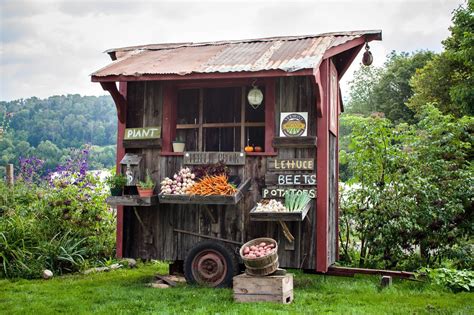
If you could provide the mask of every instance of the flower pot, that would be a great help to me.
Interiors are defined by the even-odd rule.
[[[148,189],[144,189],[137,186],[137,189],[140,197],[151,197],[153,195],[153,191],[154,189],[152,188]]]
[[[110,190],[111,196],[122,196],[123,192],[123,189],[120,187],[111,187]]]
[[[185,144],[184,142],[174,141],[173,142],[173,151],[176,152],[184,152],[185,148]]]

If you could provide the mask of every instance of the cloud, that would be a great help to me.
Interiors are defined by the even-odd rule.
[[[154,43],[192,41],[196,42],[229,39],[255,38],[270,36],[312,34],[330,31],[366,29],[382,29],[384,41],[371,44],[376,64],[383,63],[385,55],[392,50],[407,51],[422,49],[441,50],[440,41],[448,36],[451,13],[462,1],[396,1],[248,1],[135,1],[115,0],[93,1],[88,0],[56,1],[0,1],[0,41],[0,101],[32,96],[45,97],[56,94],[76,93],[97,95],[105,94],[97,83],[91,83],[89,74],[110,62],[108,55],[101,52],[109,48]],[[351,77],[351,72],[359,66],[360,55],[343,79],[343,88]]]

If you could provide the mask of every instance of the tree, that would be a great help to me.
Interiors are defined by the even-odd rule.
[[[374,88],[380,79],[382,68],[361,66],[361,68],[355,72],[353,80],[349,82],[350,93],[348,102],[347,102],[345,111],[348,113],[354,113],[366,115],[378,111],[377,104],[373,101]]]
[[[451,34],[443,43],[445,51],[438,55],[424,67],[418,71],[411,81],[411,84],[415,93],[408,103],[408,105],[414,112],[419,112],[422,106],[427,103],[433,103],[445,114],[450,113],[458,117],[465,115],[474,115],[474,0],[469,0],[465,6],[460,6],[453,14],[452,20],[453,24],[450,28]]]
[[[417,69],[421,68],[435,55],[429,51],[419,51],[412,54],[392,52],[389,56],[383,72],[373,90],[373,102],[378,104],[378,111],[383,112],[387,118],[396,124],[402,122],[414,122],[414,112],[407,107],[406,103],[413,94],[413,91],[409,83],[411,78],[415,73]]]
[[[450,115],[444,115],[432,105],[428,104],[421,109],[416,125],[401,124],[393,125],[389,120],[375,115],[368,117],[346,115],[343,119],[345,124],[351,126],[353,132],[347,136],[350,151],[340,153],[342,163],[347,161],[352,176],[346,183],[352,186],[341,194],[341,215],[340,238],[343,257],[347,260],[351,260],[350,247],[358,247],[359,266],[391,268],[405,264],[402,268],[417,268],[419,261],[415,261],[413,266],[406,265],[409,257],[417,257],[426,265],[437,265],[445,258],[453,259],[456,265],[462,268],[472,268],[474,264],[471,245],[473,232],[474,169],[471,162],[474,152],[472,145],[474,141],[474,119],[468,116],[458,119]],[[420,253],[414,252],[417,247]]]
[[[373,112],[383,112],[387,118],[396,123],[405,122],[414,122],[414,112],[408,108],[405,104],[414,93],[409,83],[411,78],[415,73],[417,69],[421,68],[433,57],[433,53],[428,51],[419,51],[411,54],[407,53],[397,53],[393,51],[387,58],[384,66],[380,68],[372,67],[363,67],[358,70],[350,84],[350,98],[347,107],[347,113],[358,113],[366,116]]]

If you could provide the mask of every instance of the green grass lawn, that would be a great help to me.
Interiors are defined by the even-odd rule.
[[[395,280],[391,288],[380,290],[378,277],[365,277],[347,278],[304,274],[298,271],[295,272],[295,301],[288,305],[265,303],[242,304],[234,303],[231,289],[215,289],[196,287],[182,284],[177,287],[166,289],[155,289],[146,286],[156,273],[167,273],[167,265],[163,263],[140,265],[138,269],[118,270],[105,273],[56,277],[50,280],[36,280],[0,281],[0,313],[11,314],[43,314],[62,313],[85,314],[91,313],[114,314],[130,313],[135,314],[151,313],[230,314],[317,314],[325,313],[348,314],[474,314],[474,293],[452,293],[441,288],[417,282]]]

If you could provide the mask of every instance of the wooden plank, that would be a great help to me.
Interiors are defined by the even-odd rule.
[[[316,145],[317,140],[315,136],[306,136],[304,137],[275,137],[273,140],[273,147],[278,148],[312,148],[316,147],[317,143]]]
[[[127,149],[140,148],[161,148],[162,144],[162,140],[160,139],[149,139],[147,140],[123,140],[123,147]]]
[[[275,152],[274,148],[272,145],[272,140],[275,135],[275,79],[271,78],[267,78],[265,81],[265,100],[264,98],[265,106],[265,139],[264,148],[265,152],[271,153]]]
[[[209,80],[236,79],[245,78],[243,79],[253,78],[257,79],[267,77],[286,77],[305,76],[309,76],[313,74],[313,69],[303,69],[291,72],[280,70],[245,71],[239,72],[217,73],[193,73],[185,75],[175,74],[144,74],[139,76],[135,75],[121,75],[99,76],[91,76],[91,82],[111,82],[134,81],[170,81],[193,80]]]
[[[265,184],[268,186],[276,186],[274,185],[283,186],[316,186],[316,174],[297,174],[293,173],[289,174],[271,173],[267,173],[265,176]]]
[[[314,159],[312,158],[283,158],[285,159],[277,158],[268,158],[267,161],[267,171],[290,171],[295,170],[293,171],[308,170],[314,170],[315,166]]]
[[[259,277],[254,277],[244,274],[233,277],[233,286],[234,300],[237,302],[267,302],[291,303],[293,299],[293,274],[288,274],[284,275]]]
[[[204,105],[204,89],[200,87],[199,92],[199,113],[198,122],[199,126],[198,135],[198,149],[199,151],[203,151],[203,126],[202,126],[204,121],[203,117]]]
[[[302,211],[284,212],[256,212],[256,206],[250,212],[250,220],[253,221],[303,221],[308,213],[313,203],[311,202],[304,207]]]
[[[216,163],[222,161],[227,165],[245,165],[245,153],[241,152],[186,152],[184,155],[184,159],[183,164],[188,165],[200,165],[212,163]]]
[[[12,186],[14,185],[14,169],[13,164],[7,164],[6,169],[6,177],[7,185]]]
[[[120,205],[125,206],[150,206],[155,205],[158,203],[158,199],[157,195],[155,195],[151,197],[141,197],[137,195],[129,195],[125,196],[109,196],[106,200],[107,204],[114,206]]]
[[[122,143],[126,123],[128,107],[128,82],[119,82],[119,92],[125,100],[124,104],[125,108],[122,108],[122,113],[118,113],[118,122],[116,158],[116,173],[120,175],[120,160],[124,157],[125,153],[125,149]],[[117,206],[117,210],[116,219],[117,223],[116,228],[116,256],[119,258],[123,257],[124,249],[124,206]],[[116,103],[116,104],[117,110],[121,105]],[[119,117],[122,116],[122,119]]]
[[[178,233],[186,234],[200,237],[201,238],[211,239],[224,242],[233,244],[241,246],[244,244],[241,242],[231,240],[218,237],[211,236],[188,231],[186,231],[178,229],[174,229],[175,232]]]
[[[155,127],[151,127],[131,128],[126,128],[124,134],[124,140],[133,140],[154,139],[159,139],[161,135],[161,129],[160,125]]]
[[[328,199],[329,195],[328,188],[328,170],[329,132],[328,107],[330,94],[328,96],[329,86],[329,61],[324,59],[319,68],[319,72],[321,76],[321,84],[325,92],[323,99],[320,100],[322,113],[321,117],[317,117],[317,145],[318,149],[316,154],[317,160],[317,179],[318,183],[317,198],[317,212],[316,219],[317,225],[315,230],[317,243],[316,246],[316,253],[314,258],[316,261],[316,270],[320,272],[326,272],[328,267],[328,242],[327,238],[328,234]]]
[[[388,276],[407,279],[412,278],[416,278],[415,273],[411,272],[399,271],[385,270],[377,269],[357,268],[337,266],[329,266],[326,274],[332,275],[332,274],[336,275],[340,274],[341,275],[345,275],[352,276],[356,274],[380,275]]]

